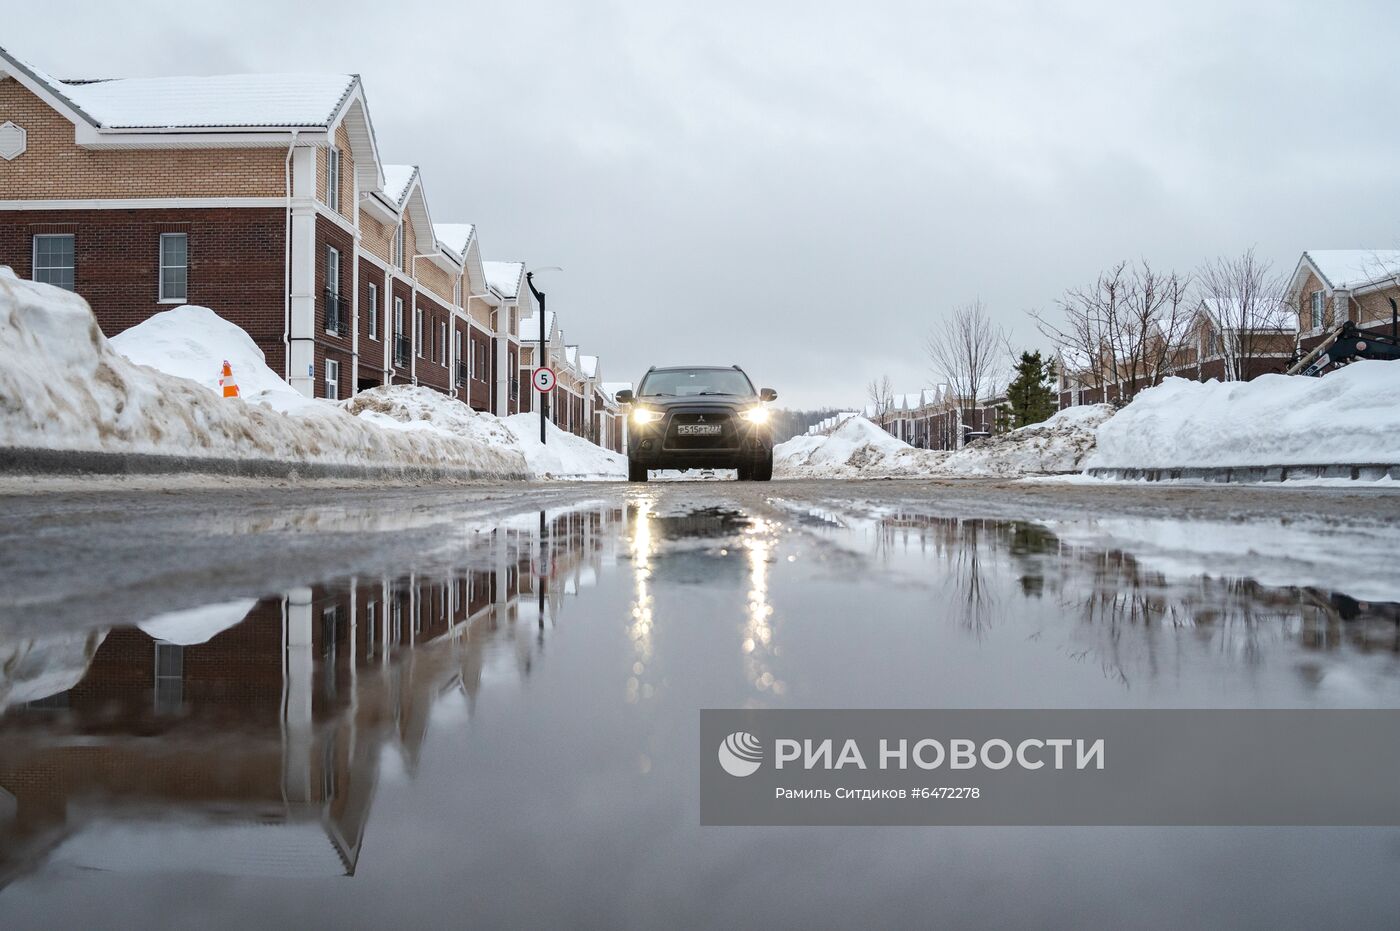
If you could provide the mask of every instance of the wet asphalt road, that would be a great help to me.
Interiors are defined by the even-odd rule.
[[[838,508],[857,515],[904,507],[929,515],[1027,520],[1083,520],[1108,517],[1241,522],[1281,520],[1319,527],[1381,527],[1400,523],[1400,494],[1372,489],[1242,488],[1043,484],[990,481],[897,481],[657,482],[635,487],[620,483],[550,483],[527,486],[457,485],[377,489],[214,483],[201,487],[162,488],[157,480],[116,483],[90,492],[71,482],[53,482],[54,491],[6,496],[15,484],[0,487],[0,625],[12,630],[91,621],[85,616],[93,599],[101,599],[107,622],[125,622],[151,612],[253,590],[271,590],[349,573],[392,570],[397,565],[453,559],[454,542],[463,528],[480,529],[501,516],[590,502],[618,504],[645,499],[660,509],[730,508],[768,518],[791,508]]]
[[[0,779],[0,927],[657,926],[1391,926],[1400,904],[1400,833],[1393,829],[1057,828],[700,828],[696,732],[700,708],[1400,708],[1400,578],[1393,569],[1400,496],[1369,489],[1221,488],[889,481],[448,486],[416,488],[69,486],[0,500]]]

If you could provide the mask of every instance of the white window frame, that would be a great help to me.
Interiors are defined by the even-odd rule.
[[[325,363],[325,379],[326,397],[335,400],[339,399],[340,365],[338,360],[327,359]]]
[[[439,321],[439,363],[444,367],[448,366],[447,337],[447,323],[444,321]]]
[[[1310,330],[1317,331],[1325,327],[1325,293],[1321,289],[1311,293],[1309,310],[1310,316]]]
[[[414,323],[414,330],[415,350],[417,357],[424,358],[424,340],[425,336],[424,317],[424,308],[415,308]]]
[[[368,314],[367,339],[374,341],[378,341],[378,285],[371,282],[367,283],[368,291]]]
[[[189,249],[188,234],[183,232],[168,232],[159,234],[158,241],[158,302],[164,304],[184,304],[188,302]],[[183,267],[185,274],[185,293],[179,296],[167,295],[165,287],[165,272],[167,268],[171,269]],[[165,244],[167,240],[176,237],[184,239],[185,243],[185,265],[179,266],[166,264]]]
[[[327,182],[325,203],[332,211],[339,212],[340,208],[341,160],[341,153],[338,147],[333,146],[328,149],[327,166]]]
[[[46,271],[61,269],[66,269],[70,271],[73,279],[73,287],[67,290],[76,290],[76,235],[71,233],[57,234],[50,233],[46,234],[40,233],[32,235],[31,248],[31,280],[41,283],[41,279],[38,277],[39,267],[38,260],[40,240],[64,238],[73,242],[72,256],[72,266],[44,266]],[[62,288],[62,284],[55,284],[54,286]],[[42,282],[50,284],[53,282]]]
[[[463,361],[463,331],[455,326],[453,330],[454,336],[454,343],[455,359],[459,362]],[[470,379],[470,361],[468,361],[468,373]],[[453,378],[455,384],[456,372]]]
[[[396,227],[391,242],[391,263],[399,270],[404,270],[404,255],[405,249],[403,224],[401,220]]]
[[[326,245],[326,288],[328,295],[338,301],[340,296],[339,290],[341,267],[341,252],[333,246]],[[339,330],[333,331],[326,327],[326,332],[339,335]]]
[[[393,298],[394,318],[394,336],[396,339],[404,335],[404,311],[405,307],[403,298],[396,296]]]

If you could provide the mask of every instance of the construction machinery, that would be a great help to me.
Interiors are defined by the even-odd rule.
[[[1400,360],[1400,340],[1393,332],[1388,336],[1360,330],[1352,321],[1345,321],[1336,327],[1315,347],[1286,370],[1289,375],[1321,376],[1331,369],[1361,359],[1390,360]]]

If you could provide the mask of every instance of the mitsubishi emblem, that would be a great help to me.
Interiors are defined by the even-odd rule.
[[[703,415],[700,415],[697,420],[697,423],[701,423],[705,422],[705,419]]]

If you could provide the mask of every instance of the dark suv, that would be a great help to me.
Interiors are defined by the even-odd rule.
[[[648,469],[737,468],[739,480],[770,481],[773,467],[773,444],[765,404],[778,398],[774,389],[757,390],[740,367],[687,367],[650,368],[635,392],[625,390],[617,393],[618,402],[632,405],[628,415],[628,479],[634,482],[647,482]]]

